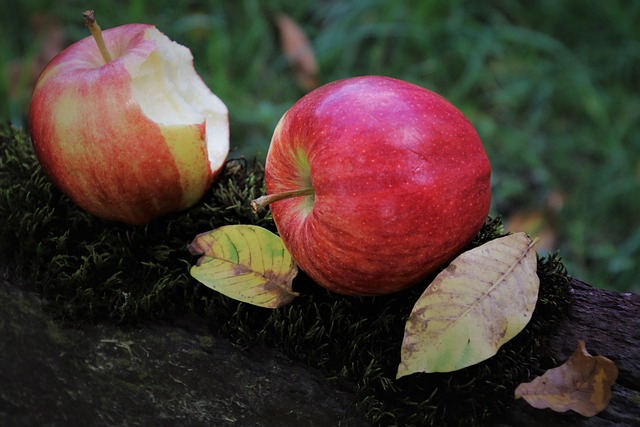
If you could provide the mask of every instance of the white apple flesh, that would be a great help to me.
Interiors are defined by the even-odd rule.
[[[258,207],[269,203],[279,233],[297,263],[314,281],[334,292],[352,295],[380,295],[399,291],[415,284],[432,274],[457,255],[475,236],[486,220],[490,205],[490,165],[479,136],[464,115],[441,96],[413,84],[385,77],[365,76],[330,83],[306,95],[287,111],[276,127],[267,156],[265,175],[268,196],[255,202]]]
[[[102,33],[105,45],[112,58],[107,64],[94,39],[88,37],[70,46],[53,59],[42,72],[34,89],[30,112],[30,131],[36,155],[49,177],[72,200],[82,208],[102,218],[134,224],[144,224],[159,216],[188,208],[200,200],[222,168],[229,150],[228,111],[223,102],[213,94],[195,71],[190,50],[172,41],[152,25],[130,24],[106,30]]]

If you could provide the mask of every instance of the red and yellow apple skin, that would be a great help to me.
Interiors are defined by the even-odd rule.
[[[312,187],[315,194],[279,200],[270,205],[273,218],[284,243],[302,270],[323,287],[340,294],[369,296],[393,293],[414,285],[441,268],[469,244],[486,220],[490,206],[490,164],[478,134],[462,113],[441,96],[416,85],[396,79],[364,75],[327,84],[301,98],[281,119],[275,130],[267,157],[265,174],[267,193],[272,194]]]
[[[228,123],[226,107],[212,93],[206,102],[212,101],[218,117],[212,119],[212,112],[181,112],[185,99],[179,99],[182,88],[173,88],[163,69],[168,61],[187,62],[176,65],[177,75],[193,80],[194,90],[210,91],[193,70],[191,53],[183,46],[176,59],[173,53],[161,53],[177,46],[151,25],[129,24],[103,31],[105,43],[113,58],[111,62],[105,63],[94,40],[88,37],[74,44],[55,57],[42,72],[34,89],[30,110],[30,132],[36,156],[52,181],[73,201],[83,209],[102,218],[133,224],[143,224],[164,214],[185,209],[199,201],[222,167],[228,151]],[[207,132],[220,132],[218,153],[208,153]],[[147,109],[159,108],[164,102],[169,110],[159,113],[164,123],[150,117],[140,104],[145,104]]]

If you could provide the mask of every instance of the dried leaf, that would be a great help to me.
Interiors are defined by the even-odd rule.
[[[290,303],[298,294],[292,290],[292,282],[298,271],[294,261],[278,236],[263,228],[249,225],[231,225],[221,227],[197,236],[189,246],[189,250],[194,254],[204,254],[190,272],[193,277],[205,285],[231,298],[262,307],[277,308]]]
[[[565,195],[556,189],[548,194],[543,206],[536,210],[516,211],[509,216],[505,222],[505,228],[510,231],[514,232],[521,231],[526,232],[528,235],[537,237],[536,247],[538,251],[547,252],[553,251],[556,245],[557,235],[556,219],[559,212],[562,211],[565,201]]]
[[[490,242],[462,254],[438,275],[416,303],[406,324],[397,378],[419,372],[449,372],[475,364],[495,355],[500,347],[520,332],[530,320],[537,300],[539,279],[536,273],[537,261],[532,240],[524,233],[516,233]]]
[[[558,412],[564,412],[572,410],[586,417],[592,417],[606,408],[611,398],[611,388],[618,376],[618,369],[614,362],[603,356],[591,356],[586,350],[584,341],[580,341],[574,354],[561,366],[548,370],[541,376],[535,378],[532,382],[520,384],[516,389],[515,398],[523,398],[532,406],[540,409],[549,408]]]
[[[532,211],[526,212],[520,211],[516,211],[508,218],[505,224],[506,229],[513,232],[520,231],[524,232],[531,236],[536,236],[538,239],[536,245],[537,249],[541,251],[548,252],[552,251],[555,246],[556,240],[556,231],[545,212],[541,211]]]
[[[50,60],[64,49],[66,41],[64,29],[54,17],[47,15],[35,14],[29,21],[30,26],[29,31],[33,36],[34,44],[38,49],[33,52],[11,60],[6,63],[3,70],[9,81],[8,92],[9,99],[20,105],[28,105],[28,101],[31,95],[31,91],[40,73]]]
[[[318,68],[315,55],[310,42],[305,32],[295,21],[285,14],[278,14],[275,18],[275,24],[279,32],[282,50],[294,71],[299,85],[306,91],[310,91],[318,86],[317,76],[318,74]]]

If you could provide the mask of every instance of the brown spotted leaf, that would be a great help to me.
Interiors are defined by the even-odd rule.
[[[618,369],[613,361],[603,356],[592,356],[587,352],[584,341],[580,341],[574,354],[561,366],[548,370],[541,376],[528,383],[520,384],[516,389],[515,398],[523,398],[532,406],[540,409],[549,408],[557,412],[564,412],[571,410],[587,417],[592,417],[606,408],[612,396],[611,388],[618,376]]]
[[[285,14],[279,13],[275,18],[275,24],[279,33],[282,50],[288,61],[295,73],[298,83],[304,90],[309,91],[317,87],[318,83],[317,77],[318,73],[318,68],[316,58],[310,42],[305,32],[295,21]]]
[[[500,347],[520,332],[530,320],[537,301],[539,279],[536,273],[537,260],[531,239],[524,233],[516,233],[489,242],[462,254],[435,278],[416,303],[405,326],[405,333],[401,350],[401,360],[397,374],[397,378],[419,372],[450,372],[478,363],[495,355]]]
[[[229,225],[198,235],[189,246],[189,250],[195,255],[203,254],[196,265],[191,268],[190,273],[195,279],[214,290],[236,300],[267,308],[277,308],[290,303],[299,294],[292,290],[292,282],[298,271],[296,264],[278,236],[261,227],[249,225]]]

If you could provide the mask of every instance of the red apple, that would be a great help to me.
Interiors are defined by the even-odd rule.
[[[161,215],[190,207],[201,199],[224,164],[229,148],[228,112],[223,102],[211,92],[196,72],[190,50],[172,41],[152,25],[130,24],[103,31],[103,45],[99,29],[95,38],[88,37],[70,46],[54,58],[41,73],[34,90],[29,115],[31,136],[36,155],[49,177],[70,199],[85,210],[103,218],[134,224],[144,224]]]
[[[336,293],[355,295],[379,295],[400,291],[425,279],[457,255],[473,238],[485,222],[490,206],[490,164],[478,134],[462,113],[441,96],[414,84],[386,77],[367,76],[347,79],[327,84],[306,95],[287,111],[276,127],[267,156],[265,177],[268,196],[254,201],[254,209],[270,203],[273,218],[284,243],[301,269],[319,284]]]

